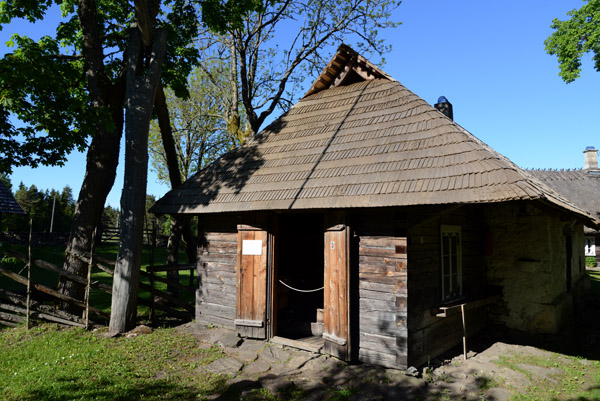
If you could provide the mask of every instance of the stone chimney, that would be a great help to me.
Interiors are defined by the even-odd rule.
[[[435,108],[446,116],[450,119],[453,120],[453,107],[451,103],[444,97],[446,96],[441,96],[438,98],[438,102],[434,105]]]
[[[597,156],[598,150],[595,149],[594,146],[587,146],[585,150],[583,151],[585,159],[584,160],[584,170],[598,170],[598,163]]]

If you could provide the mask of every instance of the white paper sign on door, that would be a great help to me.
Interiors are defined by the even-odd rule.
[[[242,255],[258,255],[258,256],[262,255],[262,249],[263,241],[261,240],[243,240],[242,247]]]

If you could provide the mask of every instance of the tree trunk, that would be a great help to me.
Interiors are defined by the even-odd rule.
[[[69,272],[84,277],[87,270],[87,263],[83,262],[77,255],[83,255],[90,250],[92,234],[101,217],[106,198],[114,183],[118,161],[121,137],[123,128],[122,107],[122,101],[114,105],[113,119],[114,127],[111,131],[105,127],[99,128],[93,138],[87,154],[86,171],[76,206],[66,251],[65,259],[63,268]],[[62,280],[59,284],[59,291],[64,294],[77,299],[83,300],[85,285],[69,280]],[[81,308],[64,305],[72,312],[80,312]]]
[[[180,173],[175,145],[173,137],[165,94],[161,84],[157,90],[156,101],[156,108],[159,124],[171,185],[173,189],[179,187],[183,181]],[[178,256],[181,233],[183,233],[186,252],[188,263],[196,262],[196,248],[194,238],[190,228],[189,219],[186,219],[181,216],[171,216],[171,233],[168,241],[167,250],[168,264],[177,264],[179,260]],[[179,283],[179,271],[167,272],[169,280]],[[177,287],[172,286],[168,286],[168,292],[176,297],[178,291]]]
[[[87,85],[93,108],[109,108],[112,121],[99,123],[87,153],[86,172],[76,205],[63,267],[66,271],[84,277],[88,266],[77,256],[89,251],[92,234],[101,217],[106,198],[114,183],[118,161],[123,124],[124,81],[121,76],[115,83],[111,83],[104,72],[102,42],[101,35],[98,28],[97,7],[94,0],[79,0],[77,11],[82,31],[82,52],[85,60],[84,67],[87,79]],[[66,280],[59,280],[59,292],[83,301],[84,285]],[[73,312],[78,312],[82,309],[66,304],[62,307]]]
[[[167,264],[171,265],[175,265],[179,264],[179,248],[181,233],[181,226],[176,217],[174,216],[170,216],[170,223],[171,231],[167,245]],[[179,271],[167,271],[167,280],[179,283]],[[169,284],[167,284],[167,290],[168,294],[174,297],[177,297],[179,292],[177,287]]]
[[[141,37],[139,30],[135,27],[130,33],[127,58],[126,121],[125,125],[126,147],[124,183],[121,201],[121,223],[119,248],[113,281],[113,291],[109,332],[126,332],[135,326],[137,314],[137,293],[139,282],[139,273],[141,262],[148,160],[148,136],[149,126],[166,46],[166,33],[162,29],[156,32],[152,46],[152,52],[147,75],[138,74],[142,54]]]

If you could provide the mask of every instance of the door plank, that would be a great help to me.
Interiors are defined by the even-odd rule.
[[[348,272],[349,267],[348,252],[348,229],[345,225],[337,224],[325,232],[325,258],[324,329],[324,351],[343,360],[349,360],[350,355],[349,324]]]
[[[266,335],[266,310],[267,294],[268,232],[255,227],[245,226],[238,226],[238,256],[236,300],[236,325],[239,336],[264,339]],[[244,254],[244,241],[261,241],[260,254]]]

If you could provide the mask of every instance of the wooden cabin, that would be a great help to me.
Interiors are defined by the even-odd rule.
[[[359,361],[397,368],[420,365],[463,342],[463,326],[471,336],[491,321],[530,332],[555,333],[568,320],[586,285],[583,261],[583,225],[597,225],[595,219],[509,161],[351,49],[343,44],[305,96],[290,110],[241,147],[225,155],[159,200],[152,208],[155,213],[199,215],[198,285],[196,321],[235,328],[241,336],[274,341],[328,353],[344,360]]]

